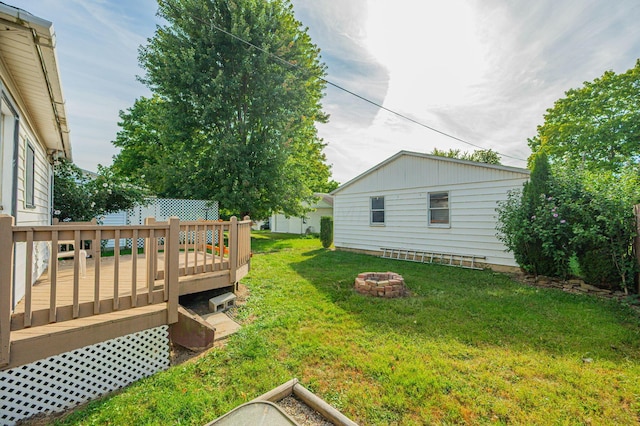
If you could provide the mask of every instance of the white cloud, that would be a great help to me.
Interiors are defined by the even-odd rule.
[[[367,13],[366,47],[389,73],[388,93],[383,101],[384,106],[467,141],[521,159],[528,158],[527,138],[534,136],[546,110],[569,89],[596,78],[609,68],[621,72],[633,66],[640,53],[640,3],[628,0],[613,6],[605,0],[577,1],[573,0],[518,3],[499,1],[465,2],[430,2],[369,0]],[[334,176],[341,181],[346,181],[401,149],[428,152],[435,147],[471,150],[475,148],[402,120],[381,110],[369,126],[353,128],[345,125],[320,130],[329,144],[326,155],[334,165]],[[504,157],[505,164],[523,167],[525,162]],[[344,161],[351,155],[360,161]],[[363,166],[353,171],[357,163]],[[316,40],[322,48],[324,41]]]
[[[527,138],[533,136],[547,109],[570,88],[577,87],[610,69],[621,72],[632,67],[640,54],[640,3],[636,0],[542,0],[534,2],[506,2],[502,0],[463,1],[371,0],[293,0],[296,16],[308,28],[313,41],[321,48],[323,61],[328,65],[328,80],[362,96],[464,140],[520,158],[528,157]],[[117,131],[118,111],[130,107],[135,99],[150,92],[134,78],[143,71],[137,65],[137,47],[153,34],[157,21],[155,0],[66,0],[21,0],[17,6],[54,23],[57,35],[57,47],[75,161],[83,168],[95,169],[96,163],[108,164],[116,150],[111,144]],[[322,105],[331,116],[329,124],[319,125],[319,132],[328,144],[326,153],[337,181],[346,182],[401,149],[428,152],[435,147],[470,150],[474,148],[412,124],[329,85]],[[524,163],[504,158],[504,163],[523,167]]]

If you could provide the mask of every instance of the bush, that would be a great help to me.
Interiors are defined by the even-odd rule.
[[[326,248],[330,247],[333,242],[333,218],[328,216],[322,216],[320,223],[320,237],[323,247]]]
[[[578,260],[584,281],[590,284],[600,287],[614,288],[619,286],[621,282],[620,276],[613,261],[607,249],[603,248],[596,248],[579,254]]]
[[[631,167],[618,172],[585,173],[583,179],[587,196],[582,204],[584,213],[580,225],[573,228],[578,248],[577,253],[581,268],[586,280],[591,280],[595,284],[619,285],[626,293],[633,284],[633,278],[638,269],[638,265],[633,248],[634,237],[636,233],[636,219],[632,207],[640,201],[640,176],[637,169]]]
[[[498,237],[513,254],[516,261],[524,271],[537,275],[545,275],[566,278],[569,270],[569,260],[573,252],[570,226],[567,219],[568,213],[564,207],[551,193],[562,193],[561,186],[556,184],[551,173],[547,159],[543,153],[535,157],[530,181],[525,183],[522,191],[510,191],[507,200],[498,205]]]
[[[149,192],[144,188],[131,184],[128,179],[115,176],[111,169],[98,166],[98,173],[92,176],[84,172],[71,162],[63,160],[54,167],[55,176],[54,195],[53,205],[54,209],[53,216],[61,221],[88,221],[113,212],[130,209],[138,205],[144,205]]]
[[[609,287],[618,286],[627,291],[633,283],[633,278],[638,266],[633,249],[633,239],[636,232],[633,206],[640,201],[640,175],[636,169],[630,168],[617,173],[602,171],[596,173],[562,169],[558,167],[548,179],[545,187],[538,185],[536,173],[532,172],[530,183],[526,184],[523,191],[511,191],[506,200],[498,205],[498,237],[513,254],[520,267],[529,273],[564,278],[569,277],[571,258],[576,256],[585,281],[597,285]]]

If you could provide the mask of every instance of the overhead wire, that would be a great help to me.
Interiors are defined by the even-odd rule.
[[[449,138],[482,150],[488,150],[486,148],[463,139],[423,123],[406,115],[384,106],[335,83],[321,76],[315,76],[316,78],[333,87],[381,109],[420,126]],[[290,62],[285,59],[254,44],[249,41],[230,32],[212,22],[207,22],[196,16],[191,16],[195,19],[204,24],[209,25],[213,28],[265,54],[279,62],[290,67],[306,72],[307,70],[303,69],[298,65]],[[503,157],[514,159],[520,161],[527,162],[527,160],[509,155],[497,151],[493,151]]]

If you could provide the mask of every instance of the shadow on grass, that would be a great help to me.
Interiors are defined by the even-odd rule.
[[[452,338],[462,343],[476,346],[491,345],[516,349],[531,349],[557,355],[570,355],[588,358],[596,357],[616,361],[627,359],[640,360],[639,320],[631,310],[612,301],[599,299],[592,296],[568,294],[558,290],[529,287],[513,281],[506,275],[492,272],[385,259],[352,253],[319,249],[303,253],[305,260],[290,265],[296,273],[307,280],[339,307],[357,318],[363,325],[387,333],[395,333],[433,339]],[[360,295],[353,290],[353,283],[358,272],[391,271],[402,274],[413,296],[407,298],[385,299]]]

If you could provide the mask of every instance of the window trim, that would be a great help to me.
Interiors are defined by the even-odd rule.
[[[384,202],[385,196],[370,196],[369,205],[369,226],[385,226],[386,221],[385,216],[385,207]],[[382,209],[373,209],[373,199],[382,199],[382,205],[383,203]],[[374,212],[382,212],[382,221],[374,221]]]
[[[24,202],[26,208],[35,208],[35,161],[36,163],[35,149],[27,139],[25,154],[25,189],[24,187],[25,198]]]
[[[451,228],[451,200],[450,191],[434,191],[427,194],[427,222],[429,227],[436,228]],[[446,208],[438,207],[431,207],[432,195],[437,194],[446,194],[447,200],[447,204]],[[432,210],[437,210],[441,211],[446,210],[447,212],[447,222],[432,222]]]

